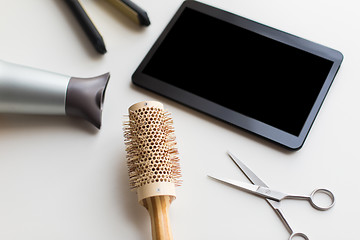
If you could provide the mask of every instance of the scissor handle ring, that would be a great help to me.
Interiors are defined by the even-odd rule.
[[[292,233],[289,238],[289,240],[291,240],[295,237],[300,237],[306,240],[310,240],[309,239],[304,233],[296,232],[298,233]]]
[[[335,203],[335,198],[332,192],[326,189],[315,189],[310,195],[310,203],[315,209],[323,211],[327,210],[333,207]],[[329,196],[331,200],[331,202],[329,206],[320,206],[315,203],[314,199],[314,195],[318,194],[316,193],[323,193]]]

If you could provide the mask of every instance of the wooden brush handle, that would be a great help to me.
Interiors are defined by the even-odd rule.
[[[170,225],[169,216],[169,208],[172,201],[175,197],[166,195],[164,196],[156,196],[147,198],[142,200],[141,203],[148,211],[151,219],[152,240],[172,240],[173,238]]]

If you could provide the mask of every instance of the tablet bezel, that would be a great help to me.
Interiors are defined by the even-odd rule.
[[[338,51],[310,41],[265,25],[259,23],[217,8],[195,1],[185,1],[180,7],[174,16],[149,51],[132,76],[132,82],[136,85],[152,91],[195,109],[226,122],[241,128],[293,150],[297,150],[302,147],[307,136],[319,110],[342,62],[343,55]],[[240,27],[254,32],[264,36],[332,61],[333,64],[308,117],[299,135],[295,136],[277,128],[244,115],[201,97],[152,77],[143,73],[144,69],[162,42],[185,8],[189,8],[195,10]]]

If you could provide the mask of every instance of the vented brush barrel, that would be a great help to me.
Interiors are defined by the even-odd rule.
[[[7,113],[36,114],[64,115],[80,117],[90,122],[99,129],[101,125],[101,116],[103,100],[106,87],[110,76],[109,73],[93,78],[76,78],[69,76],[50,72],[10,63],[0,60],[0,113]]]
[[[153,240],[168,240],[172,239],[171,229],[168,215],[170,203],[175,199],[175,186],[180,185],[180,172],[179,159],[177,156],[177,151],[172,120],[168,112],[165,111],[161,103],[153,101],[146,101],[132,105],[129,109],[129,121],[125,129],[125,133],[127,156],[129,170],[130,184],[131,188],[137,191],[139,203],[145,207],[150,214]]]
[[[175,197],[175,184],[172,180],[171,170],[171,165],[167,165],[163,164],[170,161],[170,155],[168,152],[170,146],[166,145],[168,140],[164,133],[168,130],[169,126],[166,125],[165,118],[164,108],[161,103],[153,101],[148,101],[135,104],[130,107],[130,118],[133,124],[135,132],[137,145],[136,147],[138,152],[135,158],[135,161],[139,161],[142,165],[138,166],[138,171],[133,179],[137,192],[139,202],[141,202],[144,198],[152,196],[169,195]]]

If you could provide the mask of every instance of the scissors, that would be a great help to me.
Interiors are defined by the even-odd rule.
[[[211,176],[210,177],[221,182],[234,186],[248,192],[264,198],[269,204],[277,214],[283,223],[290,234],[289,240],[290,240],[296,237],[302,238],[306,240],[310,240],[304,233],[300,232],[295,232],[289,224],[282,211],[280,201],[284,199],[292,199],[307,200],[315,209],[323,211],[327,210],[333,207],[335,203],[335,198],[332,192],[326,189],[316,189],[309,195],[298,195],[288,194],[277,191],[271,189],[258,177],[243,163],[237,158],[229,152],[227,153],[234,162],[246,176],[252,184],[234,180],[226,179],[222,179]],[[314,201],[314,196],[321,193],[326,194],[331,200],[329,206],[322,206],[318,204]]]

